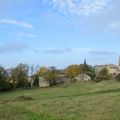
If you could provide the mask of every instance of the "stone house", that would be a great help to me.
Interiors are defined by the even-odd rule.
[[[85,74],[79,74],[75,79],[78,81],[87,81],[91,80],[91,77],[87,74],[83,73]]]
[[[49,81],[45,80],[44,77],[39,77],[39,87],[49,87],[50,85]]]

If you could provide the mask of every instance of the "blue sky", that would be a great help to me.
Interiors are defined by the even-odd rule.
[[[58,68],[63,68],[70,64],[79,64],[83,62],[84,58],[86,58],[88,63],[93,65],[110,63],[117,64],[120,53],[120,11],[120,1],[118,0],[73,0],[0,0],[0,64],[6,67],[10,67],[15,66],[19,63],[35,64],[39,64],[41,66],[55,66]]]

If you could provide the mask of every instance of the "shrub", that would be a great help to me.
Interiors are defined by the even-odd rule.
[[[120,82],[120,73],[117,75],[116,75],[115,79]]]

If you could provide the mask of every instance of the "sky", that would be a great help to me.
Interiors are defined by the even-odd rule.
[[[99,64],[117,64],[120,53],[120,0],[0,0],[0,64],[8,68],[15,66],[20,63],[26,63],[30,65],[34,65],[38,64],[41,66],[55,66],[58,68],[64,68],[71,64],[79,64],[83,63],[84,59],[86,59],[88,64],[94,65]]]

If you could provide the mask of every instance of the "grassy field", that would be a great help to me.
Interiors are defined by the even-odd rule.
[[[107,81],[109,82],[105,82],[95,83],[91,82],[75,83],[66,87],[64,85],[56,87],[43,89],[39,88],[35,89],[19,90],[7,93],[0,93],[0,120],[120,120],[120,84],[119,82],[111,81]],[[20,100],[16,98],[19,96],[24,96],[22,95],[33,98],[33,100]]]

